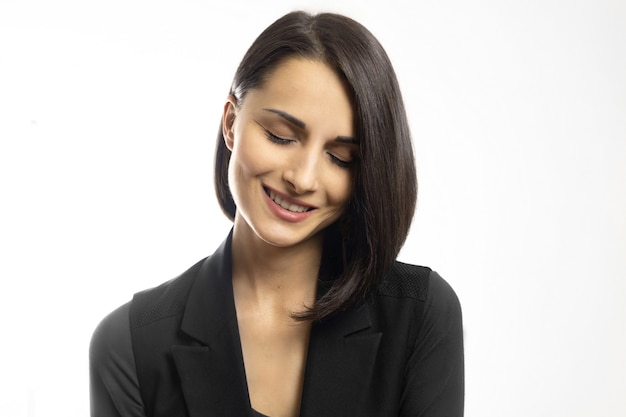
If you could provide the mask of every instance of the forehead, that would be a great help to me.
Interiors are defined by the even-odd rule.
[[[272,108],[287,112],[308,124],[333,124],[336,129],[342,130],[341,134],[352,135],[354,122],[353,105],[347,86],[332,67],[321,61],[302,58],[291,58],[282,62],[269,74],[261,87],[249,91],[244,101],[244,106],[248,105],[254,109],[261,109]]]

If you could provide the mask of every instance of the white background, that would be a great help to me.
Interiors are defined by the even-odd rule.
[[[239,59],[261,30],[285,12],[298,8],[343,12],[365,24],[385,46],[397,70],[411,122],[420,179],[420,197],[415,223],[400,259],[432,266],[455,287],[464,308],[466,343],[466,416],[625,416],[626,407],[626,3],[620,0],[440,1],[239,1],[217,2],[184,0],[32,1],[0,0],[0,415],[4,417],[84,416],[88,414],[87,352],[91,333],[101,318],[139,290],[160,284],[212,252],[231,227],[217,207],[212,190],[213,151],[221,107]]]

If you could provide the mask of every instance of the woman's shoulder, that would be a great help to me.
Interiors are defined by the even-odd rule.
[[[182,313],[184,309],[186,300],[193,283],[199,271],[206,259],[201,260],[184,272],[178,276],[157,286],[136,293],[133,297],[129,310],[130,319],[132,327],[138,327],[161,319]]]
[[[97,326],[91,338],[89,349],[90,389],[92,415],[96,416],[113,415],[136,416],[144,416],[142,401],[139,390],[133,353],[129,323],[129,303],[125,303],[106,316]]]
[[[110,358],[109,356],[111,352],[121,352],[126,351],[129,347],[126,342],[129,340],[130,333],[128,315],[130,303],[128,302],[114,310],[101,320],[93,332],[90,344],[90,356],[92,362],[104,362]]]
[[[382,296],[402,298],[412,298],[420,300],[424,300],[427,296],[430,277],[432,269],[424,266],[414,265],[396,261],[390,270],[383,279],[377,289],[377,293]]]
[[[416,300],[426,303],[430,306],[435,305],[453,307],[459,304],[458,296],[450,284],[437,272],[429,267],[417,265],[396,261],[379,285],[376,292],[377,296],[399,298],[407,298]]]
[[[400,333],[405,334],[419,346],[435,346],[442,340],[446,340],[456,345],[462,344],[462,311],[459,299],[454,289],[441,275],[431,268],[396,261],[379,286],[375,294],[372,310],[380,329],[396,335]]]

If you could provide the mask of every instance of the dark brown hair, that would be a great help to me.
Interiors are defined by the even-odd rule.
[[[292,12],[280,18],[263,31],[247,51],[236,72],[230,92],[238,102],[244,101],[247,91],[261,87],[276,66],[290,56],[320,60],[332,67],[345,82],[351,93],[354,105],[355,134],[360,144],[354,191],[342,220],[328,229],[326,243],[338,247],[343,257],[338,277],[327,292],[309,309],[293,316],[301,319],[318,320],[359,303],[376,287],[395,260],[407,236],[415,209],[417,186],[415,166],[410,134],[402,98],[393,67],[384,49],[370,31],[356,21],[342,15],[327,13],[313,15],[303,12]],[[225,145],[220,125],[217,141],[215,160],[215,188],[221,208],[230,219],[234,219],[236,207],[228,186],[228,166],[231,153]]]

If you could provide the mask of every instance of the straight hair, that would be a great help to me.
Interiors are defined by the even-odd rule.
[[[275,21],[258,36],[244,56],[235,74],[229,93],[241,104],[248,91],[262,87],[274,69],[288,58],[304,58],[322,61],[333,68],[346,85],[352,97],[354,109],[355,134],[359,144],[354,190],[341,219],[326,230],[324,252],[328,254],[335,247],[341,254],[338,275],[329,288],[313,305],[301,312],[293,313],[294,317],[301,320],[321,320],[337,312],[360,304],[379,284],[393,264],[407,236],[415,209],[417,193],[416,171],[410,133],[403,101],[394,69],[383,47],[368,29],[349,17],[331,13],[311,14],[298,11],[289,13]],[[225,145],[221,125],[217,139],[214,169],[215,190],[221,208],[228,218],[234,220],[236,208],[228,183],[228,167],[231,153]]]

